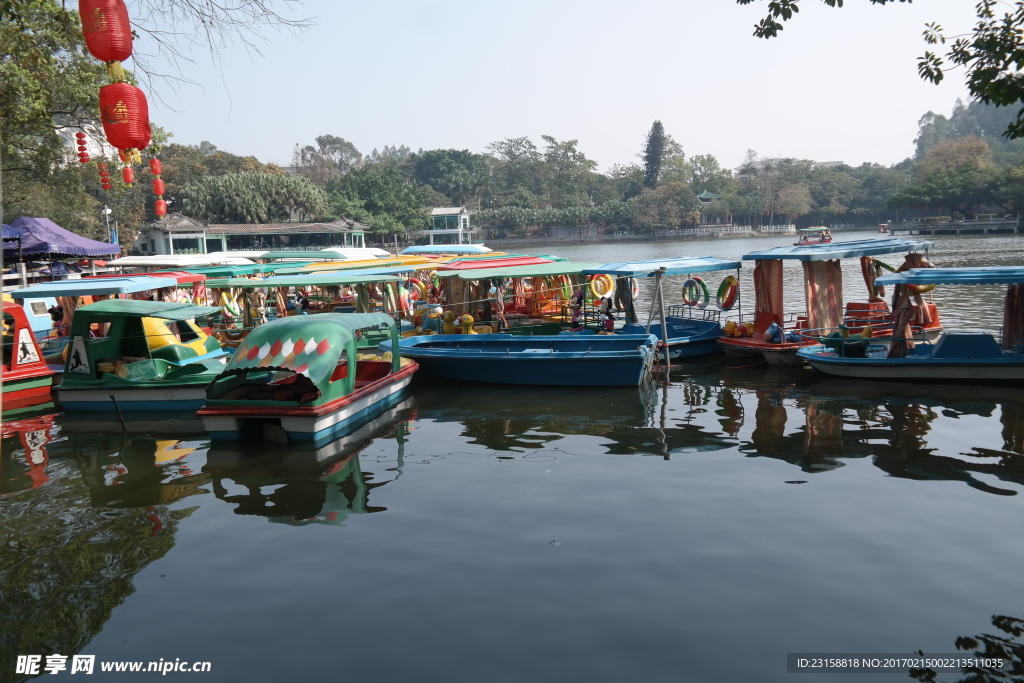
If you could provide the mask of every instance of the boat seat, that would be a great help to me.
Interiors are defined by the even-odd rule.
[[[391,372],[392,366],[392,361],[373,361],[359,360],[356,365],[356,370],[355,387],[365,386],[386,376]]]
[[[962,359],[969,358],[986,359],[1003,358],[1004,354],[996,341],[991,334],[981,330],[960,330],[947,332],[935,343],[932,358],[951,358]]]

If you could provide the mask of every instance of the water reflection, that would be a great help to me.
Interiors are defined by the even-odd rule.
[[[986,683],[1024,681],[1024,645],[1019,640],[1024,634],[1024,619],[1001,615],[994,615],[991,620],[992,625],[1002,633],[996,634],[981,634],[958,637],[954,643],[957,651],[965,652],[967,657],[992,660],[1002,660],[999,665],[963,668],[964,677],[959,679],[956,683]],[[937,672],[929,668],[923,669],[910,669],[909,678],[929,683],[942,681]]]
[[[726,423],[743,413],[717,388],[662,383],[645,385],[639,389],[624,388],[564,389],[478,386],[461,388],[455,393],[431,386],[417,391],[420,419],[461,425],[460,435],[469,443],[500,452],[531,452],[539,450],[573,450],[576,445],[565,443],[568,436],[600,436],[600,451],[609,454],[636,454],[668,456],[675,453],[724,449],[737,445],[708,415],[724,415]]]
[[[46,469],[49,460],[47,445],[55,438],[57,431],[54,425],[54,414],[47,414],[3,423],[2,428],[3,445],[0,457],[0,496],[11,493],[40,487],[49,480]]]
[[[0,508],[0,526],[4,551],[0,555],[0,578],[5,614],[0,630],[0,649],[13,656],[0,658],[0,680],[19,680],[14,671],[15,653],[79,653],[104,626],[114,609],[134,592],[133,576],[173,548],[179,522],[191,515],[196,507],[171,509],[166,504],[183,496],[170,494],[164,479],[176,480],[175,490],[183,489],[182,477],[188,477],[186,465],[172,459],[170,465],[161,461],[174,455],[181,442],[116,438],[108,443],[94,436],[62,435],[53,414],[3,425],[4,498]]]
[[[267,517],[271,522],[299,526],[316,523],[343,526],[350,515],[382,512],[388,508],[370,505],[370,491],[399,478],[404,466],[404,443],[409,424],[414,416],[411,399],[406,399],[356,430],[320,448],[268,443],[254,447],[219,445],[209,450],[204,472],[213,478],[213,490],[217,498],[234,505],[234,514]],[[377,460],[376,472],[363,471],[359,456],[374,440],[396,440],[397,452],[395,461]]]

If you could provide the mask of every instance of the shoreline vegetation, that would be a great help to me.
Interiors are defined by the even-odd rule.
[[[132,246],[142,226],[155,220],[147,158],[159,158],[169,210],[209,223],[329,222],[343,217],[366,224],[381,242],[412,238],[428,227],[429,208],[464,206],[472,213],[472,224],[493,240],[517,239],[558,226],[601,232],[658,234],[722,221],[755,228],[765,224],[874,226],[881,223],[940,216],[1016,215],[1024,202],[1024,140],[1002,137],[1015,116],[1014,108],[958,101],[949,117],[929,111],[920,118],[913,156],[890,166],[868,163],[854,167],[837,160],[766,157],[750,149],[737,167],[726,166],[713,153],[691,149],[689,140],[677,139],[656,119],[648,130],[621,131],[637,139],[637,155],[601,171],[575,139],[506,137],[478,151],[389,145],[366,154],[340,135],[326,134],[296,145],[288,166],[230,153],[207,141],[194,145],[173,143],[173,133],[153,121],[153,140],[131,186],[112,173],[112,189],[102,190],[97,162],[120,166],[102,136],[95,93],[106,81],[105,69],[86,51],[77,13],[56,0],[35,0],[25,6],[22,31],[0,39],[10,58],[0,66],[0,156],[3,160],[3,208],[6,223],[20,216],[44,216],[75,233],[92,238],[105,237],[104,205],[119,228],[121,244]],[[91,162],[79,164],[74,149],[77,132],[86,133]]]

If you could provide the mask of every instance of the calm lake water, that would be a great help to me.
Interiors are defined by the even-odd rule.
[[[638,390],[561,390],[476,386],[417,379],[408,400],[358,433],[318,451],[211,448],[196,418],[153,415],[125,436],[117,422],[44,416],[4,433],[0,483],[0,680],[22,680],[14,671],[17,654],[92,654],[100,661],[210,661],[211,674],[169,673],[168,677],[223,681],[785,681],[787,653],[954,653],[960,637],[1000,636],[1012,642],[1024,612],[1024,545],[1019,541],[1024,498],[1024,389],[841,381],[787,368],[743,367],[713,358],[675,368],[669,377]],[[564,246],[538,249],[580,260],[603,261],[679,255],[731,256],[794,241],[782,238]],[[995,237],[935,238],[934,265],[1021,264],[1024,239]],[[939,288],[934,295],[947,326],[999,328],[1000,288]],[[799,681],[908,680],[905,672],[888,675],[811,674]],[[786,266],[793,311],[802,305],[799,266]],[[847,299],[865,297],[855,263],[846,280]],[[154,680],[152,673],[99,673],[95,680]],[[876,235],[842,233],[840,240]]]

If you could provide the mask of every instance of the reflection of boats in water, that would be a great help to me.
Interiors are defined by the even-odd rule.
[[[193,471],[185,460],[188,456],[206,449],[206,440],[159,439],[148,436],[133,436],[120,439],[104,439],[71,433],[69,442],[78,462],[93,505],[107,507],[143,507],[168,504],[190,496],[210,492],[200,487],[210,482],[210,475]]]
[[[201,419],[197,417],[194,411],[174,411],[128,412],[114,419],[109,412],[101,413],[85,411],[76,411],[63,414],[61,418],[61,432],[72,434],[152,434],[203,437],[207,434]]]
[[[2,423],[3,450],[0,459],[0,495],[36,488],[46,483],[49,479],[45,471],[49,459],[47,450],[47,446],[55,434],[54,414],[45,414]],[[50,410],[54,407],[49,403]]]
[[[1024,486],[1024,389],[1002,389],[989,387],[923,386],[901,383],[832,380],[799,387],[755,387],[757,402],[754,430],[739,450],[750,455],[786,461],[811,474],[841,468],[846,459],[871,457],[874,465],[892,476],[921,480],[961,481],[978,490],[1001,495],[1015,495],[1016,491],[992,485],[977,477],[984,474]],[[1002,449],[973,447],[969,453],[941,454],[943,443],[928,443],[936,421],[974,415],[993,418],[997,411],[1002,425]]]
[[[417,392],[419,418],[441,422],[462,424],[462,437],[470,437],[468,442],[498,451],[530,451],[545,448],[563,448],[563,438],[579,435],[605,438],[604,452],[611,454],[665,454],[717,450],[735,446],[735,442],[713,427],[715,398],[710,391],[688,410],[659,410],[666,407],[666,392],[676,392],[681,385],[660,386],[645,383],[640,389],[612,388],[597,389],[461,386],[456,393],[443,386],[421,386]]]
[[[363,423],[356,429],[323,446],[317,447],[313,444],[280,444],[269,442],[262,445],[242,448],[236,444],[218,443],[208,453],[204,471],[213,477],[213,489],[217,498],[236,505],[235,514],[265,516],[272,522],[299,525],[314,523],[340,525],[351,515],[383,511],[387,508],[370,506],[369,491],[399,477],[403,461],[405,436],[412,409],[411,398],[402,403]],[[362,471],[359,455],[374,440],[395,439],[397,446],[397,465],[385,468],[381,474]],[[270,492],[263,492],[266,487],[274,487]]]

